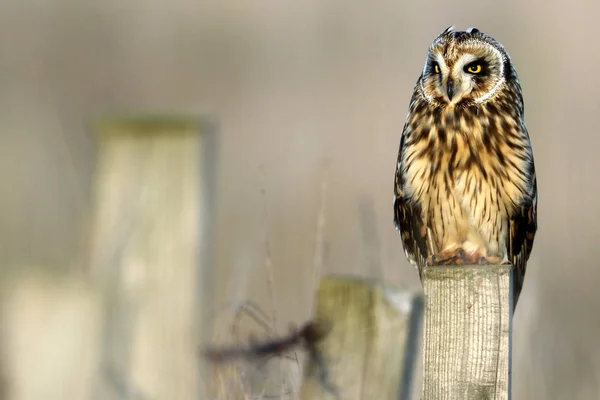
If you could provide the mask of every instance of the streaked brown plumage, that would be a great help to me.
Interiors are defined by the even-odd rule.
[[[513,307],[515,307],[522,288],[526,266],[532,248],[537,225],[537,191],[533,155],[524,119],[524,107],[519,80],[508,55],[500,43],[478,30],[454,31],[452,26],[438,36],[430,47],[424,69],[416,84],[400,143],[395,179],[394,222],[400,231],[406,256],[422,272],[423,266],[437,264],[511,263],[515,266]]]

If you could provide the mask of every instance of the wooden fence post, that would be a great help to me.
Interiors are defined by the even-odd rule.
[[[423,283],[425,295],[425,312],[423,350],[424,378],[423,385],[423,400],[443,400],[447,399],[476,400],[490,399],[499,400],[510,399],[510,379],[512,312],[512,265],[494,265],[454,266],[427,266],[423,272]]]
[[[92,399],[98,368],[102,327],[102,302],[93,284],[76,272],[64,273],[60,269],[44,266],[22,266],[20,271],[4,277],[0,285],[0,308],[3,352],[0,356],[5,360],[5,392],[0,392],[0,400],[67,399]]]
[[[216,166],[212,162],[215,151],[212,127],[196,119],[149,116],[136,118],[117,118],[104,120],[96,125],[98,136],[98,154],[95,193],[95,211],[92,236],[92,274],[102,286],[106,301],[106,320],[101,377],[96,398],[106,399],[127,398],[152,399],[201,399],[199,372],[196,348],[201,339],[201,315],[203,303],[210,298],[210,269],[208,264],[211,185],[211,176]]]
[[[422,308],[422,296],[381,282],[339,277],[326,277],[321,280],[317,297],[316,319],[327,327],[326,336],[316,344],[316,352],[306,362],[300,398],[304,400],[317,400],[340,399],[348,400],[369,399],[387,400],[408,399]]]

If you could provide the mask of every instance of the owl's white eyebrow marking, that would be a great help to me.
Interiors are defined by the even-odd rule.
[[[454,67],[456,69],[460,69],[470,62],[477,60],[479,57],[469,53],[460,56],[458,60],[455,62]]]
[[[435,58],[438,64],[443,71],[448,69],[447,64],[446,66],[446,61],[443,55],[439,53],[435,55]]]

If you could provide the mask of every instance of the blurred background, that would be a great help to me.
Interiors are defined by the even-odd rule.
[[[600,399],[600,297],[597,289],[600,273],[595,256],[600,186],[596,171],[600,166],[597,118],[600,105],[600,75],[596,70],[599,5],[589,0],[508,2],[324,1],[117,1],[89,2],[58,0],[52,2],[4,0],[0,16],[0,269],[3,288],[0,339],[0,398],[94,399],[81,382],[95,382],[103,310],[93,299],[77,300],[71,309],[67,300],[53,300],[31,283],[24,292],[13,288],[29,274],[41,274],[52,282],[55,276],[86,275],[97,142],[88,125],[96,117],[122,112],[169,113],[212,116],[218,125],[214,195],[216,207],[211,219],[212,292],[203,321],[222,342],[229,342],[229,325],[241,303],[253,301],[273,319],[276,331],[285,334],[289,323],[301,324],[311,316],[316,273],[338,272],[379,278],[419,289],[418,273],[406,262],[399,237],[392,224],[392,185],[399,139],[413,87],[432,39],[450,24],[461,30],[475,26],[503,43],[515,63],[524,91],[526,120],[534,148],[539,190],[539,229],[513,328],[513,395],[515,399]],[[84,355],[81,381],[64,383],[53,395],[31,389],[51,382],[56,363],[71,356],[52,347],[63,333],[52,325],[67,313],[84,316],[77,328],[61,327],[74,335],[67,348]],[[52,292],[80,299],[88,293],[85,283],[51,284]],[[249,319],[243,332],[264,335],[266,330]],[[293,388],[298,382],[287,376]]]

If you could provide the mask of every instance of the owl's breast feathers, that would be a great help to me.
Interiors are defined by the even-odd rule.
[[[522,119],[522,103],[509,95],[496,97],[493,102],[465,106],[447,107],[435,106],[415,95],[411,103],[410,110],[401,139],[395,181],[395,223],[401,234],[406,255],[421,270],[429,258],[439,252],[460,248],[468,252],[479,251],[483,256],[498,257],[515,264],[515,291],[518,297],[523,280],[526,262],[530,254],[536,229],[536,182],[532,151],[527,131]]]

